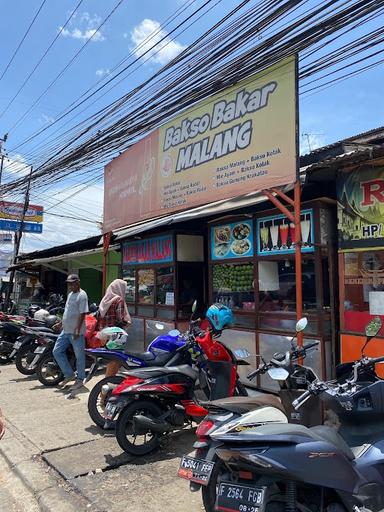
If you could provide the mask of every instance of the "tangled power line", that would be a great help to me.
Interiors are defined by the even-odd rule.
[[[384,0],[331,0],[309,5],[308,0],[260,0],[249,8],[250,0],[244,0],[168,64],[148,79],[120,98],[46,143],[43,147],[45,158],[41,157],[42,153],[36,148],[36,163],[31,180],[34,187],[51,185],[70,175],[92,174],[118,154],[184,109],[213,94],[218,93],[254,73],[264,69],[295,53],[300,55],[300,71],[301,95],[309,94],[318,88],[329,86],[339,81],[383,62],[380,56],[384,47],[384,29],[380,27],[346,42],[343,37],[383,14]],[[0,193],[13,193],[24,190],[28,179],[23,176],[2,185]],[[107,83],[112,83],[132,66],[130,64],[108,79]],[[193,20],[188,16],[177,28]]]

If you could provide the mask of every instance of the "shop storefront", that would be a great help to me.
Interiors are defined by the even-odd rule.
[[[134,349],[140,350],[159,334],[159,323],[166,329],[177,327],[181,330],[185,329],[191,312],[191,304],[196,298],[201,305],[217,302],[227,305],[233,310],[235,322],[233,328],[223,331],[221,339],[232,348],[245,347],[252,355],[250,363],[256,365],[256,353],[268,359],[274,352],[287,349],[294,334],[296,318],[294,238],[294,226],[284,215],[273,209],[266,210],[271,204],[266,201],[239,211],[234,215],[207,216],[200,219],[201,231],[192,233],[180,228],[151,235],[144,232],[139,240],[132,237],[121,242],[122,276],[128,283],[127,302],[132,318],[132,325],[129,330],[130,339]],[[309,356],[308,363],[322,376],[331,375],[336,342],[334,298],[330,292],[337,280],[337,255],[335,249],[336,206],[329,199],[320,199],[303,204],[301,216],[303,267],[303,298],[304,314],[309,321],[303,342],[319,341],[319,348]],[[269,382],[266,378],[261,384],[268,387]]]
[[[137,344],[137,349],[142,349],[143,340],[147,345],[160,331],[156,326],[160,323],[164,328],[171,329],[176,326],[181,330],[185,329],[191,314],[192,303],[197,299],[200,309],[206,302],[206,288],[204,256],[204,234],[196,234],[174,231],[169,231],[160,235],[144,237],[140,240],[124,241],[121,246],[122,264],[122,277],[128,283],[126,299],[132,319],[132,325],[129,332],[133,343]]]
[[[341,356],[343,362],[360,358],[361,350],[366,340],[364,327],[373,316],[380,316],[384,322],[384,166],[380,161],[368,162],[352,170],[340,170],[337,183],[338,193],[339,272],[340,286],[340,316],[341,338]],[[383,354],[383,345],[384,329],[382,329],[378,338],[370,343],[366,353],[374,357]]]
[[[256,214],[229,218],[223,223],[211,222],[209,228],[209,302],[219,302],[229,306],[233,310],[235,321],[234,328],[223,333],[223,340],[236,340],[236,344],[245,345],[252,354],[259,354],[268,360],[274,352],[287,350],[296,325],[296,298],[294,246],[294,224],[276,210],[268,210]],[[330,294],[335,276],[335,253],[331,244],[334,213],[334,206],[328,201],[318,200],[304,205],[301,213],[303,288],[303,311],[309,322],[305,334],[305,342],[319,341],[319,349],[309,356],[308,362],[321,375],[330,375],[335,342],[334,307]],[[268,379],[262,384],[267,385]]]

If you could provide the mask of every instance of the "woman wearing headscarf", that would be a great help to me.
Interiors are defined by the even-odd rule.
[[[125,300],[127,284],[123,279],[114,279],[108,287],[104,296],[100,303],[99,308],[98,329],[101,330],[107,327],[119,327],[124,328],[131,324],[131,319]],[[120,364],[117,362],[111,362],[107,365],[105,377],[115,376],[119,372]]]

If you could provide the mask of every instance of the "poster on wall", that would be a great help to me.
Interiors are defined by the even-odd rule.
[[[343,250],[382,247],[384,242],[384,167],[379,168],[369,167],[358,169],[348,173],[340,173],[337,182],[338,206],[338,229],[339,249]]]
[[[191,107],[130,147],[106,166],[104,176],[104,232],[128,225],[146,219],[245,194],[250,192],[295,182],[297,158],[296,120],[296,57],[292,56]]]
[[[288,254],[295,252],[295,225],[289,221],[287,217],[283,215],[276,215],[259,218],[257,221],[257,254],[260,256]],[[302,252],[314,252],[314,234],[313,209],[302,210],[301,217]]]
[[[211,260],[221,260],[234,258],[249,257],[253,257],[253,225],[252,221],[240,221],[242,222],[230,223],[223,225],[211,227]]]

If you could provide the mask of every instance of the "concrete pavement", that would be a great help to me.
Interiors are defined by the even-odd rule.
[[[45,388],[33,377],[24,377],[12,366],[0,366],[0,406],[7,420],[7,432],[0,444],[1,463],[0,474],[8,478],[20,477],[18,483],[30,499],[32,512],[40,510],[60,512],[85,511],[95,512],[136,511],[143,507],[148,512],[156,512],[160,508],[177,512],[201,512],[202,508],[200,494],[193,494],[189,492],[187,483],[175,476],[181,454],[191,451],[194,438],[193,432],[187,431],[174,436],[166,447],[148,457],[133,459],[122,452],[111,432],[102,431],[93,424],[87,413],[88,392],[82,393],[72,400],[66,400],[63,391],[53,388]],[[15,508],[17,512],[29,512],[28,508]],[[87,385],[92,388],[95,381]],[[21,497],[23,493],[16,493]]]

